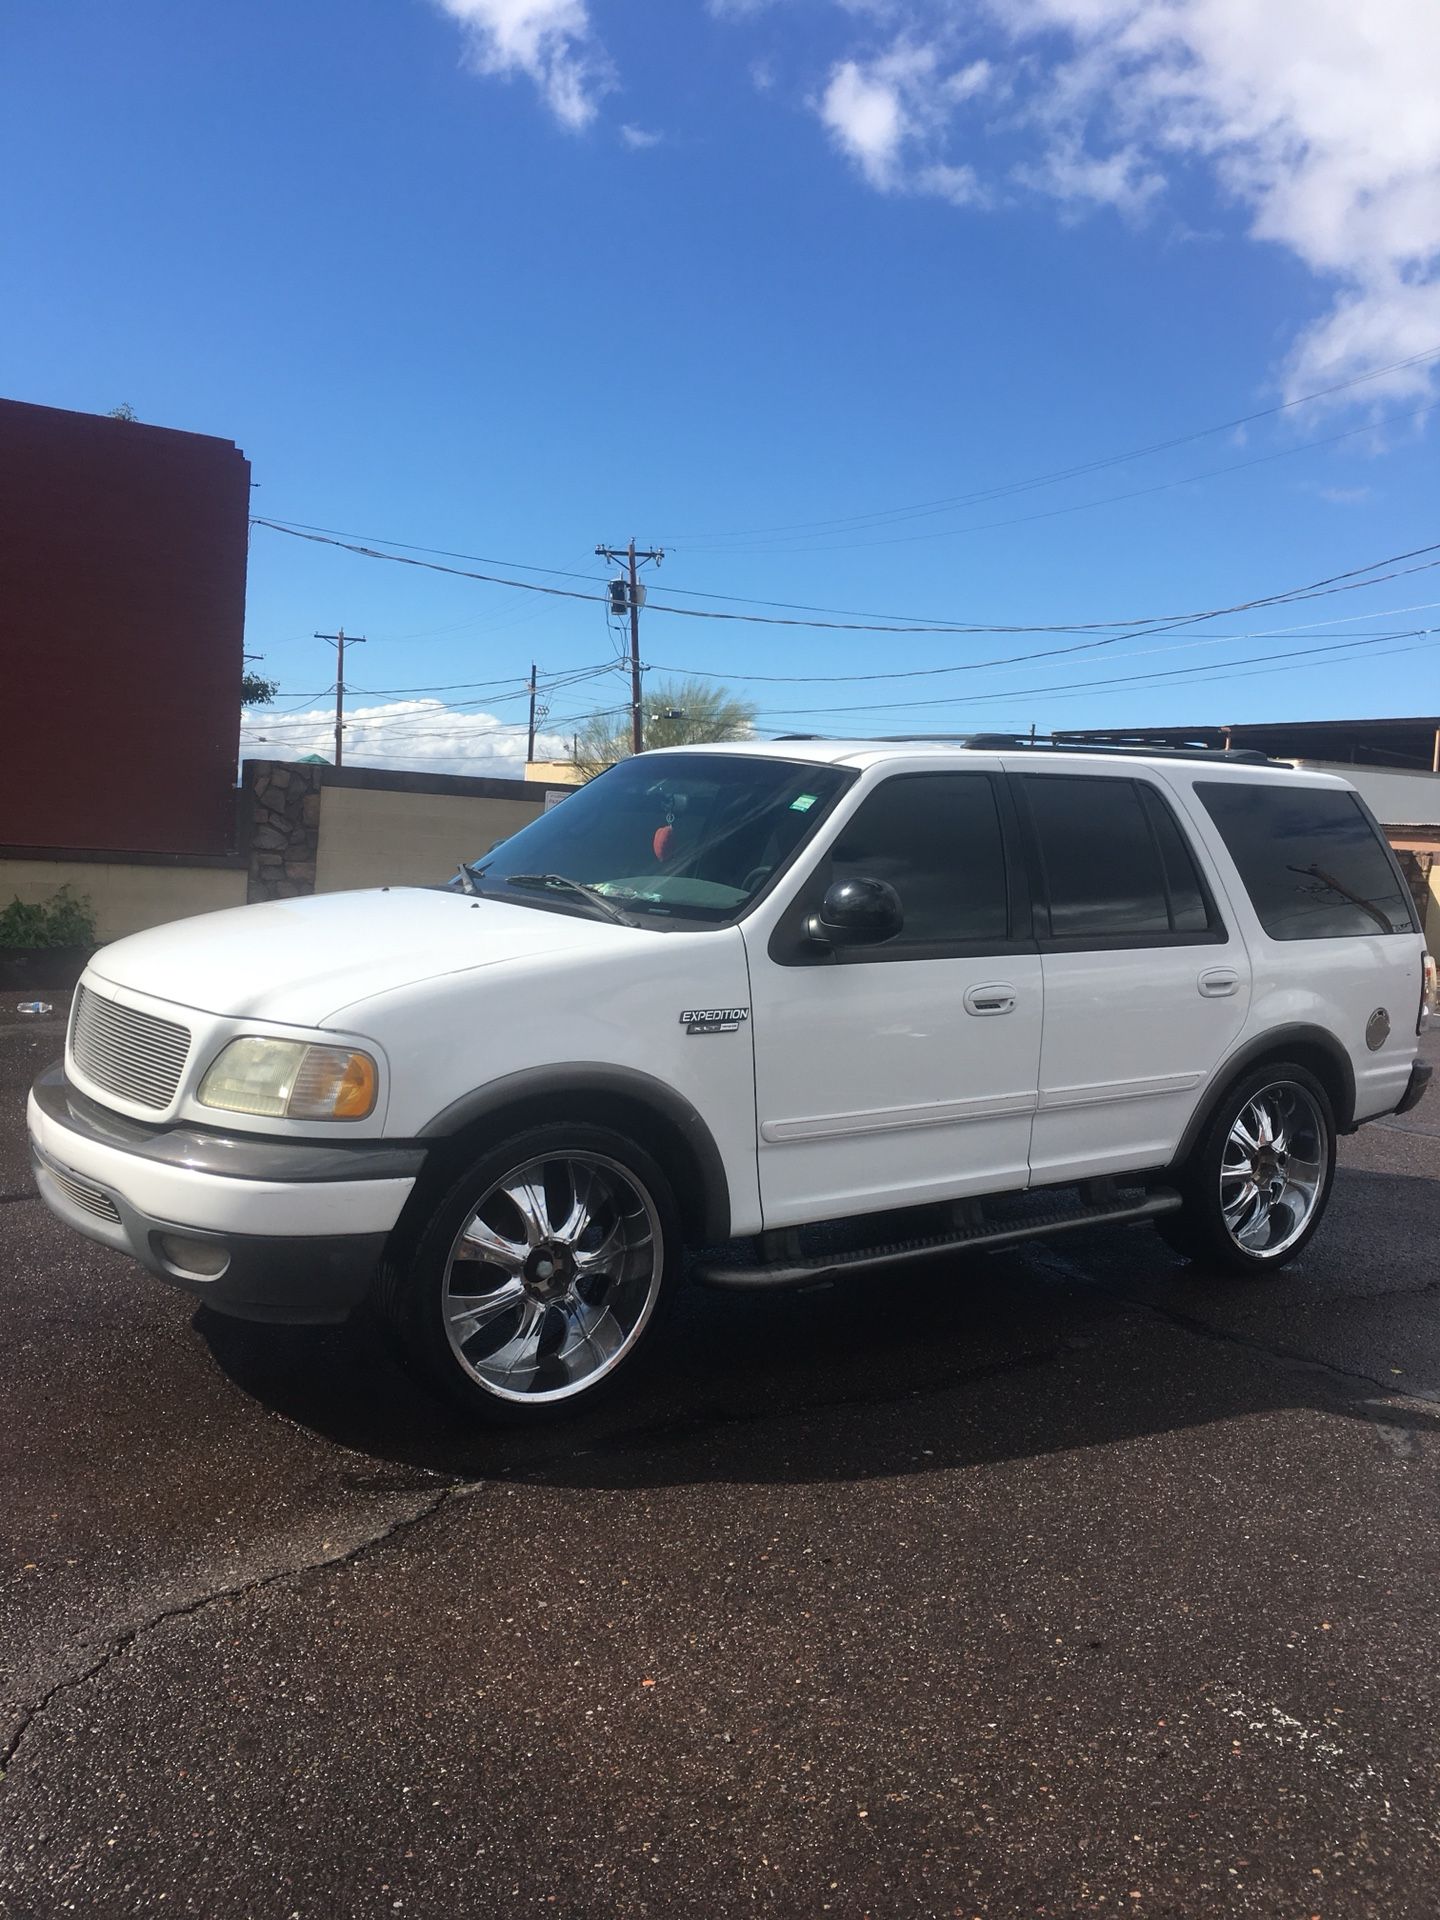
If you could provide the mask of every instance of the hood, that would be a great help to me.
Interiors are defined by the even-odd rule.
[[[207,914],[124,938],[97,952],[89,970],[102,980],[177,1004],[215,1014],[307,1026],[323,1025],[357,1001],[437,977],[506,962],[617,952],[617,944],[646,937],[641,932],[585,916],[430,889],[391,888],[290,899]]]

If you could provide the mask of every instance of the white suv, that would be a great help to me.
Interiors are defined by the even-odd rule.
[[[1263,1272],[1294,1258],[1317,1227],[1331,1189],[1337,1132],[1417,1103],[1429,1075],[1416,1050],[1435,980],[1401,869],[1348,784],[1231,753],[1106,750],[985,736],[962,742],[785,742],[655,752],[624,762],[437,887],[393,888],[251,906],[129,937],[99,952],[76,994],[65,1058],[34,1087],[28,1114],[37,1182],[57,1215],[225,1312],[266,1320],[337,1320],[369,1298],[440,1382],[483,1415],[533,1419],[610,1385],[643,1346],[691,1251],[698,1278],[741,1288],[801,1284],[844,1270],[1009,1243],[1086,1223],[1152,1219],[1175,1248],[1214,1267]]]

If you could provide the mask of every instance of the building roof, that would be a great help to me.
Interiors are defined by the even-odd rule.
[[[1440,737],[1440,716],[1419,715],[1362,719],[1343,718],[1289,722],[1265,722],[1117,730],[1093,729],[1072,731],[1067,738],[1097,742],[1144,737],[1161,746],[1202,741],[1210,745],[1253,749],[1285,760],[1311,758],[1404,771],[1434,772],[1437,746]]]

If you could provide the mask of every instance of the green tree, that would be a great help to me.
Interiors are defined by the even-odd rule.
[[[742,739],[753,733],[756,707],[724,686],[688,680],[651,683],[644,690],[644,737],[646,749]],[[592,717],[579,731],[574,756],[575,763],[587,780],[632,753],[629,714],[619,718],[613,715]]]
[[[241,693],[243,706],[248,707],[272,703],[280,683],[249,671],[242,673]]]
[[[139,418],[131,405],[127,402],[123,402],[109,411],[107,417],[126,422],[134,422]]]

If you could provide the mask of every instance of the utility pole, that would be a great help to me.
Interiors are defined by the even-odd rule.
[[[637,550],[633,537],[624,550],[597,546],[596,554],[611,562],[626,561],[628,570],[626,593],[630,622],[630,654],[629,661],[631,682],[632,750],[637,755],[644,751],[641,670],[639,643],[639,612],[641,601],[641,591],[638,580],[638,563],[660,564],[664,557],[663,550]]]
[[[532,662],[529,683],[529,710],[527,752],[527,763],[533,763],[535,755],[536,715],[536,663]]]
[[[334,736],[335,744],[335,766],[339,769],[343,764],[344,695],[345,691],[344,672],[345,645],[365,644],[365,636],[347,636],[342,628],[334,635],[315,633],[313,637],[337,646],[336,712]]]

